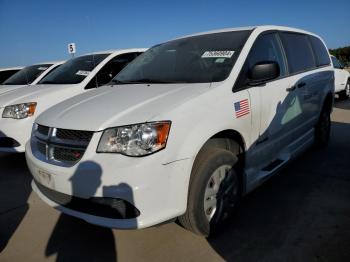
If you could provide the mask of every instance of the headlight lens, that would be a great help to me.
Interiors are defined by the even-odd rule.
[[[130,156],[142,156],[150,154],[165,148],[170,128],[171,122],[169,121],[164,121],[160,122],[155,122],[131,125],[127,126],[113,128],[107,129],[104,131],[98,146],[97,153],[118,153]]]
[[[25,103],[7,106],[5,107],[3,112],[2,117],[5,118],[21,119],[29,117],[34,115],[37,103],[35,102],[31,102],[29,103]]]

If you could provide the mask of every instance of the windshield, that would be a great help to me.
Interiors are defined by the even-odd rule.
[[[26,67],[16,73],[6,80],[3,84],[4,85],[23,85],[30,84],[36,79],[51,66],[53,65],[51,64],[38,64],[40,65],[35,65]]]
[[[251,31],[234,31],[230,32],[218,33],[189,37],[172,41],[159,45],[155,46],[142,54],[127,66],[114,78],[112,82],[120,84],[127,83],[192,83],[215,82],[222,81],[228,77],[237,58]]]
[[[38,84],[76,84],[82,82],[100,62],[104,60],[109,54],[98,54],[94,55],[87,55],[74,58],[68,61],[55,70],[46,75]]]
[[[1,71],[0,69],[0,84],[2,83],[14,74],[18,72],[21,69],[14,69],[12,70],[7,70]]]

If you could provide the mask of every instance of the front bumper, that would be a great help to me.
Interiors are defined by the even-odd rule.
[[[94,135],[83,157],[76,165],[69,167],[57,166],[37,159],[33,154],[29,142],[26,147],[26,157],[28,166],[36,181],[32,185],[33,189],[43,201],[62,212],[82,219],[93,224],[113,228],[143,228],[151,226],[167,221],[184,213],[186,209],[189,178],[192,163],[192,159],[187,159],[170,163],[161,163],[166,150],[146,157],[136,158],[128,157],[118,154],[100,154],[94,153],[100,136]],[[78,211],[53,201],[35,184],[40,184],[54,191],[84,199],[95,197],[115,198],[127,201],[139,211],[139,215],[134,218],[117,219],[85,212]]]
[[[32,128],[34,122],[34,118],[30,117],[25,119],[19,119],[1,118],[2,113],[0,111],[0,152],[14,153],[21,152],[25,152],[25,145],[29,139],[31,134]],[[9,145],[8,141],[12,140],[14,144]]]

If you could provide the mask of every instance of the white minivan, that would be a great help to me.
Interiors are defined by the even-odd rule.
[[[157,45],[142,54],[120,72],[109,85],[71,98],[47,110],[36,119],[31,138],[26,147],[26,157],[29,168],[34,177],[32,185],[35,192],[47,203],[65,213],[98,225],[115,228],[144,228],[177,218],[184,227],[198,234],[208,235],[229,219],[240,198],[262,183],[288,162],[311,145],[327,146],[330,130],[330,114],[333,106],[334,90],[334,72],[328,51],[323,41],[317,35],[302,30],[276,26],[258,26],[219,30],[186,36]]]
[[[344,100],[349,98],[350,96],[350,74],[346,69],[345,71],[344,67],[335,56],[331,56],[332,61],[335,73],[335,93],[338,94],[339,98]]]
[[[42,112],[52,106],[73,96],[106,84],[127,64],[146,50],[141,48],[99,52],[80,56],[68,61],[43,78],[35,85],[15,90],[8,91],[0,95],[0,152],[24,152],[25,144],[30,138],[31,131],[35,118]]]
[[[10,77],[14,74],[21,70],[22,69],[24,68],[22,67],[11,67],[9,68],[0,68],[0,85]]]
[[[17,72],[0,84],[0,94],[3,94],[9,91],[13,91],[19,88],[35,85],[43,78],[49,73],[65,62],[63,61],[58,61],[54,62],[47,62],[28,66],[22,69]]]

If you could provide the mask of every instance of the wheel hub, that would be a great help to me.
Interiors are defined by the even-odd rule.
[[[209,222],[213,221],[214,216],[219,219],[224,219],[228,212],[235,204],[235,200],[238,193],[238,182],[236,177],[232,171],[232,166],[228,165],[222,165],[215,170],[212,174],[208,182],[205,190],[204,201],[204,208],[205,214]]]

